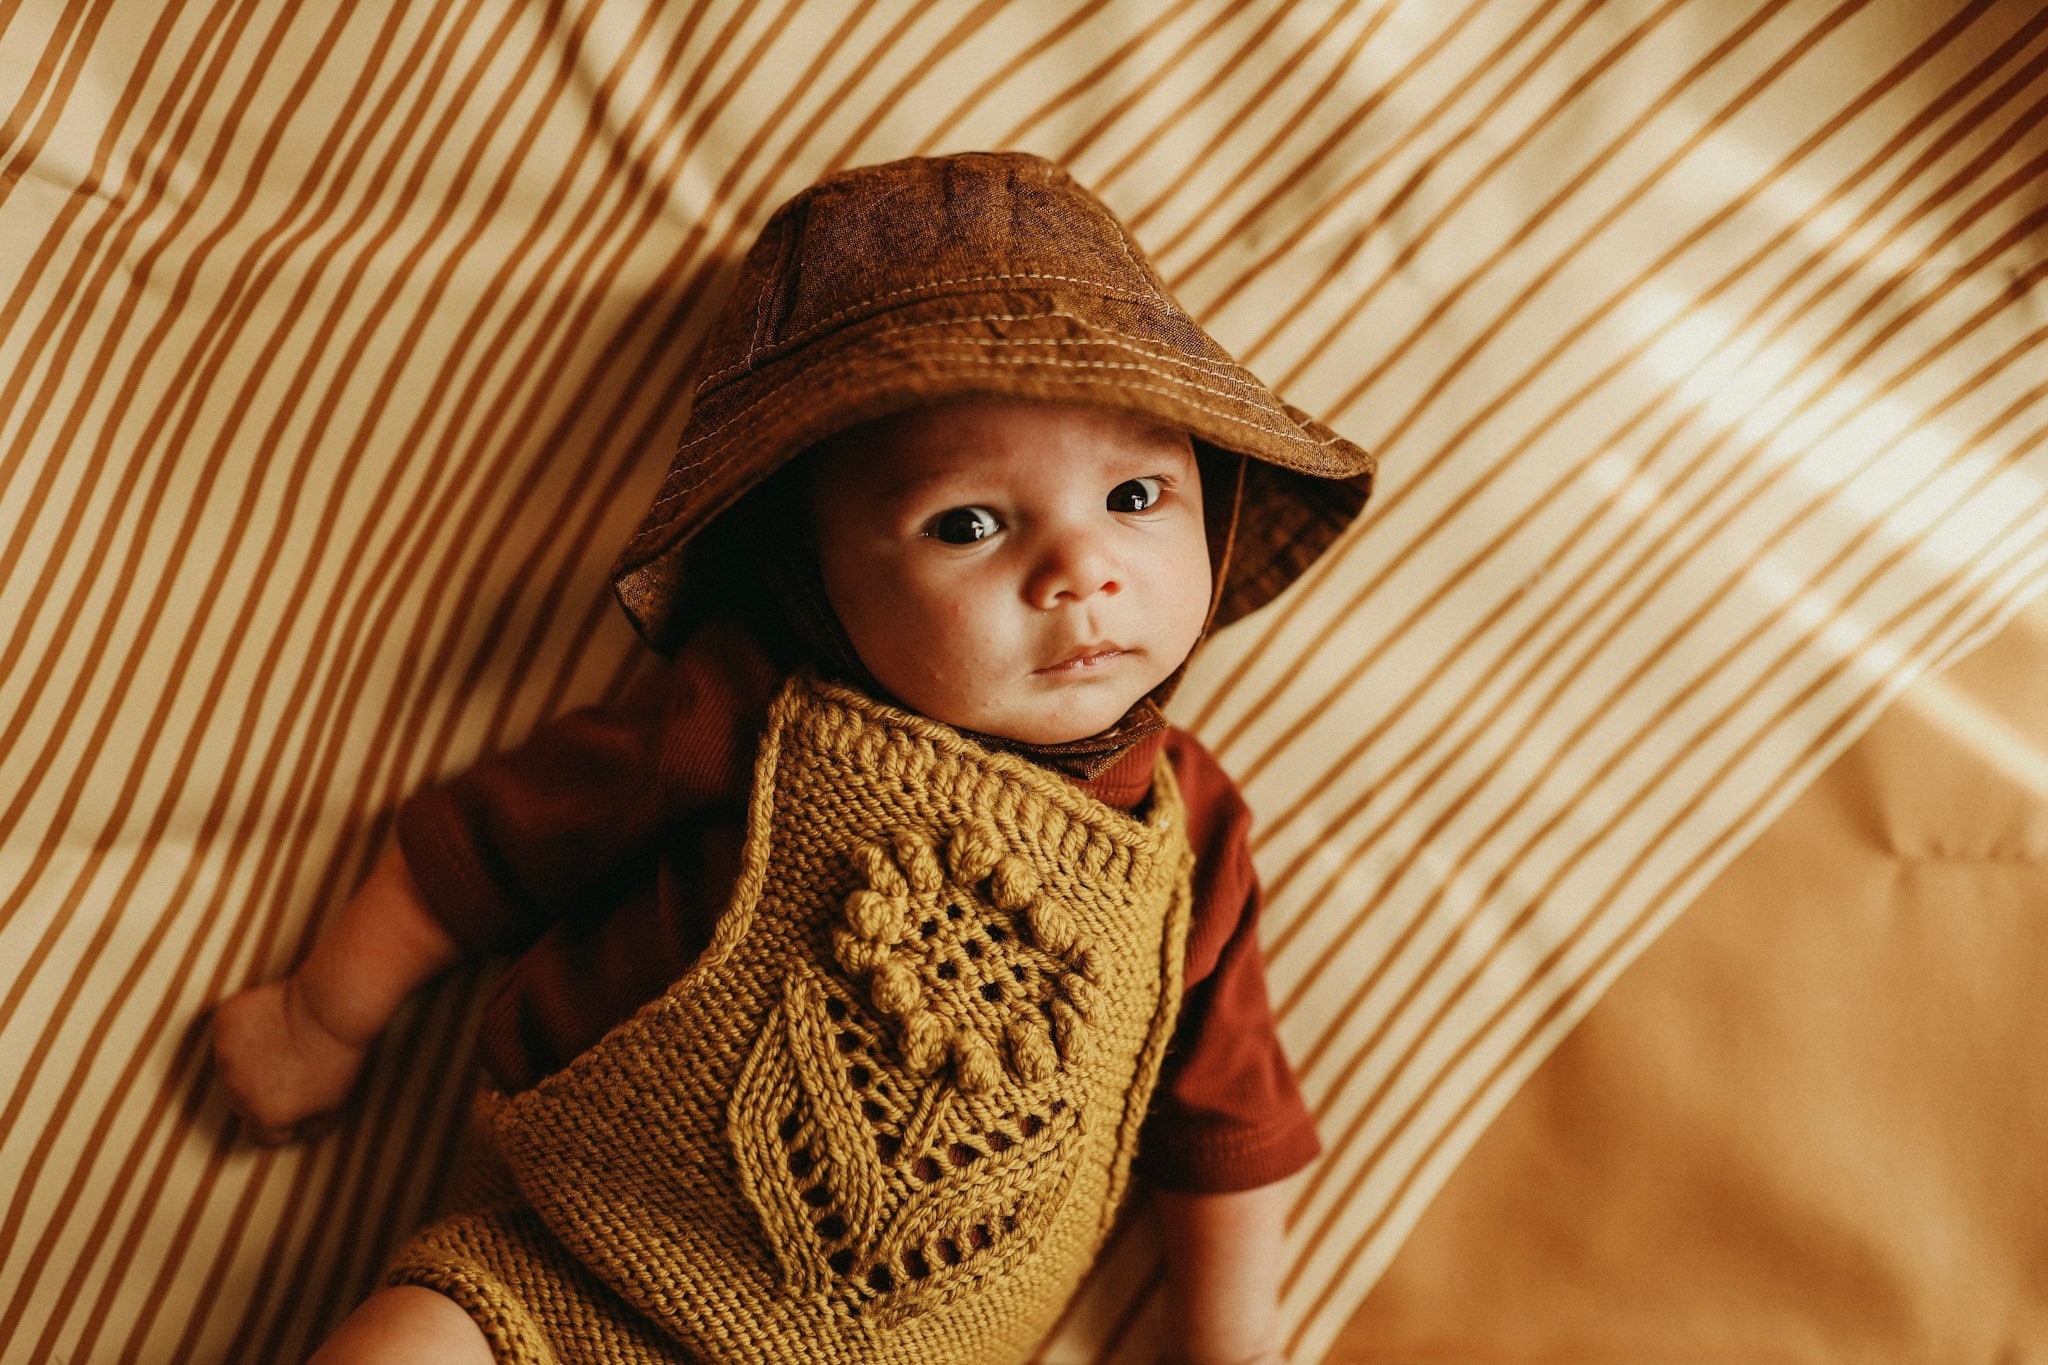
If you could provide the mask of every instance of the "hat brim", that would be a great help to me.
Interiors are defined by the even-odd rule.
[[[700,614],[689,586],[690,547],[700,532],[752,488],[808,447],[846,428],[930,403],[966,397],[1021,399],[1102,407],[1149,418],[1249,460],[1231,562],[1223,584],[1215,624],[1224,624],[1263,604],[1308,566],[1355,517],[1367,498],[1375,462],[1370,454],[1288,405],[1183,317],[1141,299],[1005,290],[926,297],[853,321],[757,361],[736,376],[711,376],[700,390],[664,485],[612,574],[619,600],[645,638],[658,649],[672,648]]]

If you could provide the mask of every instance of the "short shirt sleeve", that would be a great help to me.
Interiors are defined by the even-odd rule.
[[[1168,733],[1168,752],[1182,789],[1195,854],[1194,899],[1181,1012],[1141,1140],[1138,1170],[1153,1185],[1185,1193],[1226,1193],[1270,1184],[1303,1168],[1321,1151],[1315,1128],[1275,1029],[1258,938],[1260,891],[1249,848],[1250,813],[1231,779],[1197,742],[1178,730]]]
[[[651,874],[664,840],[697,809],[744,799],[761,721],[780,675],[760,646],[741,630],[714,623],[691,637],[670,662],[645,674],[618,702],[578,710],[545,723],[518,747],[483,758],[468,770],[416,793],[397,811],[397,838],[425,904],[450,933],[474,951],[520,953],[558,923],[611,906]]]

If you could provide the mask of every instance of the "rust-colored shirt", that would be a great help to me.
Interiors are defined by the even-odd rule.
[[[786,677],[755,637],[736,624],[715,621],[690,637],[671,662],[615,705],[578,711],[542,727],[524,744],[412,797],[399,811],[397,836],[428,908],[458,939],[476,950],[519,954],[486,1010],[480,1043],[486,1066],[506,1089],[523,1089],[559,1067],[676,980],[704,949],[738,874],[754,760],[770,703]],[[1170,729],[1141,742],[1083,787],[1101,800],[1129,811],[1146,799],[1154,760],[1163,745],[1183,791],[1196,863],[1182,1011],[1141,1142],[1139,1169],[1152,1183],[1180,1191],[1218,1193],[1264,1185],[1299,1170],[1320,1151],[1314,1129],[1274,1030],[1256,933],[1259,892],[1247,845],[1249,812],[1231,780],[1192,736]]]

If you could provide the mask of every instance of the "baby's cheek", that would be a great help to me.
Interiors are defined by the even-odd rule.
[[[951,677],[957,670],[957,656],[963,621],[959,613],[948,605],[918,601],[906,603],[899,615],[899,627],[891,632],[886,645],[906,667],[920,677],[935,681]]]
[[[1174,577],[1181,566],[1176,558],[1145,564],[1133,570],[1127,580],[1128,590],[1118,607],[1125,619],[1153,637],[1153,643],[1157,644],[1167,635],[1178,630],[1186,615],[1186,593]]]

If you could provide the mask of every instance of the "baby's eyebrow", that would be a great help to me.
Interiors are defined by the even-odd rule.
[[[932,490],[941,488],[957,479],[955,472],[941,469],[911,473],[881,487],[876,495],[883,504],[894,505],[917,501],[930,496]]]
[[[1145,461],[1170,453],[1179,457],[1192,459],[1194,455],[1192,440],[1188,433],[1177,429],[1161,426],[1147,427],[1147,437],[1141,449],[1133,449],[1125,451],[1122,458]]]

